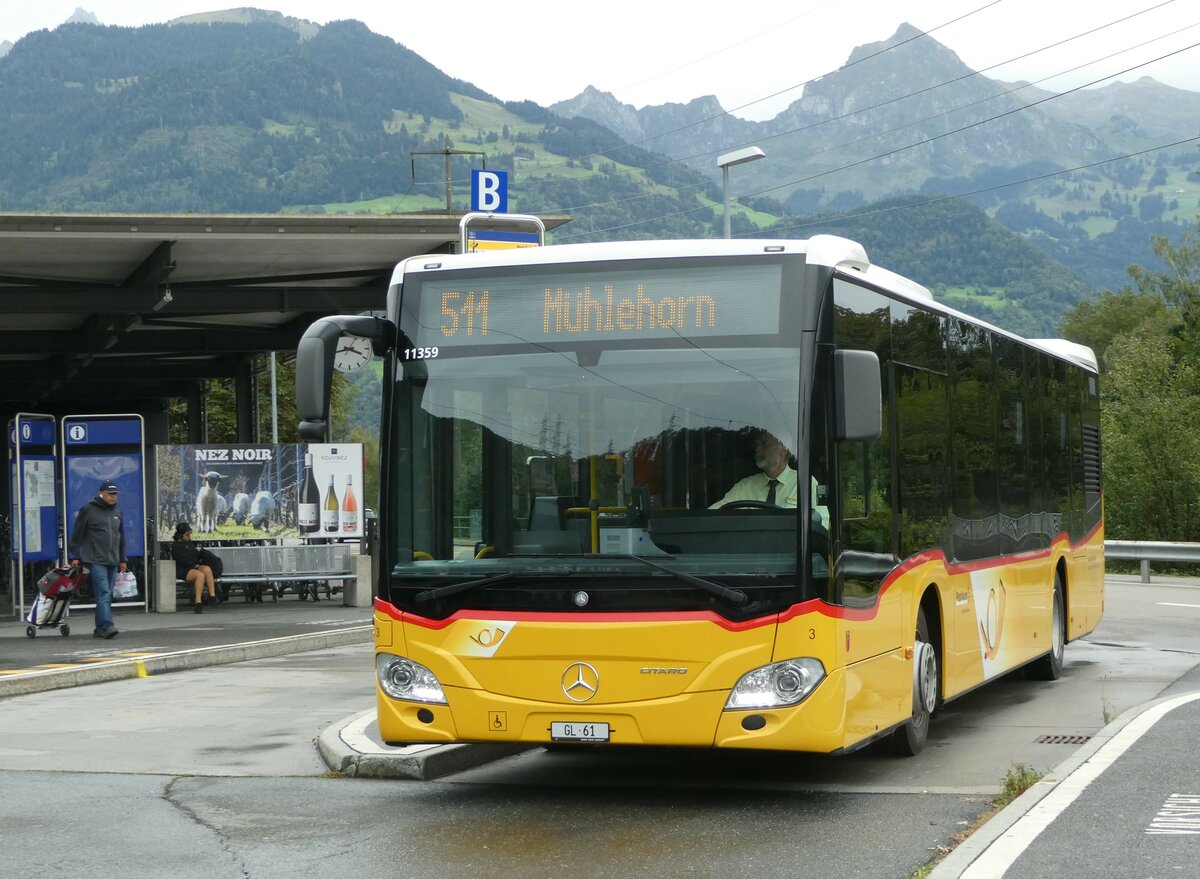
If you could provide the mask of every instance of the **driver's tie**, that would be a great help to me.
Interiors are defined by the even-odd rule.
[[[774,505],[776,501],[776,491],[779,485],[781,484],[779,480],[773,479],[768,480],[768,492],[766,498],[766,503],[770,505]]]

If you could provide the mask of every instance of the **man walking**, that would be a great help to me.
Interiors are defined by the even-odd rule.
[[[118,633],[113,621],[111,606],[113,586],[118,572],[125,572],[127,565],[122,515],[117,505],[119,489],[115,482],[106,481],[99,488],[98,496],[81,507],[77,515],[69,542],[68,555],[70,565],[77,568],[81,563],[88,567],[90,588],[95,600],[95,637],[109,639],[116,637]]]

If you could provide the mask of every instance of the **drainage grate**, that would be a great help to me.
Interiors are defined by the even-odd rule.
[[[1058,744],[1079,745],[1087,743],[1092,736],[1086,735],[1075,734],[1073,735],[1044,735],[1037,738],[1035,743],[1046,744]]]

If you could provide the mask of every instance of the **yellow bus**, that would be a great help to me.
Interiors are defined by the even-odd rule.
[[[653,745],[847,752],[888,737],[900,753],[915,754],[926,744],[931,717],[945,703],[1019,667],[1048,680],[1061,675],[1065,645],[1095,628],[1103,611],[1103,544],[1097,364],[1091,350],[1062,340],[1025,340],[937,303],[923,286],[871,264],[862,245],[822,234],[808,240],[656,241],[570,245],[408,259],[395,269],[385,317],[332,316],[310,326],[297,351],[297,403],[304,438],[325,441],[331,370],[356,368],[373,353],[385,357],[379,538],[374,614],[379,731],[386,742],[501,742]]]

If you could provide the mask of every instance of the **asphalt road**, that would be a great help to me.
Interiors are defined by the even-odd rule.
[[[0,711],[0,876],[328,876],[333,874],[580,876],[847,876],[894,879],[910,876],[987,809],[1008,768],[1021,761],[1045,772],[1073,754],[1078,745],[1041,743],[1046,734],[1086,737],[1097,733],[1115,716],[1160,694],[1199,662],[1200,590],[1186,586],[1146,587],[1110,582],[1108,616],[1096,634],[1067,648],[1066,675],[1053,685],[1009,677],[952,704],[932,726],[930,747],[915,759],[898,759],[873,748],[845,758],[654,749],[534,750],[431,782],[329,778],[312,743],[320,732],[372,704],[371,649],[365,644],[5,699]],[[1077,850],[1050,854],[1051,859],[1078,865]]]

